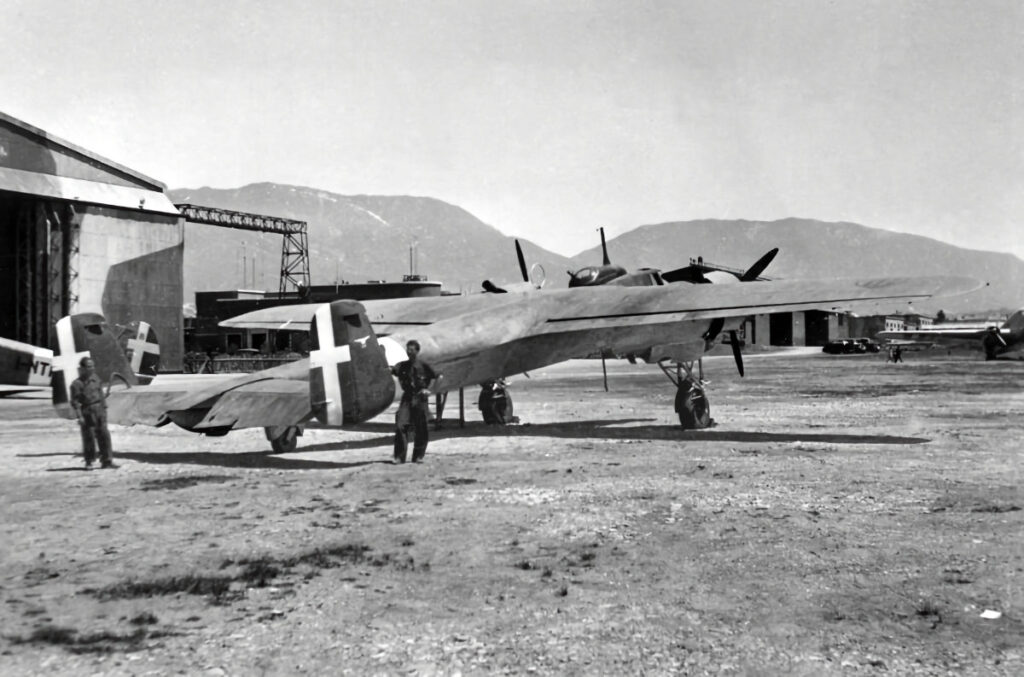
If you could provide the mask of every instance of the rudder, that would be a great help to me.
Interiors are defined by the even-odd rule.
[[[362,305],[352,301],[336,301],[317,308],[310,330],[312,349],[310,353],[310,394],[312,410],[317,419],[326,425],[337,426],[365,421],[384,411],[394,401],[395,387],[384,351],[374,332]]]
[[[97,377],[106,385],[120,383],[130,386],[138,385],[138,381],[122,349],[103,316],[97,313],[83,313],[61,318],[56,324],[56,339],[52,367],[52,402],[58,414],[65,418],[74,419],[75,415],[70,403],[70,385],[78,376],[78,367],[82,358],[91,357],[95,364]]]

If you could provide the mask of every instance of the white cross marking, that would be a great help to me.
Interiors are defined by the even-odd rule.
[[[140,372],[143,358],[146,353],[160,356],[160,347],[158,343],[148,341],[150,325],[145,322],[140,322],[136,336],[137,337],[127,340],[127,347],[132,350],[131,367],[132,371],[137,374]]]
[[[323,304],[315,313],[319,349],[310,352],[310,368],[318,367],[322,368],[325,393],[326,425],[342,426],[343,421],[343,407],[338,365],[351,360],[350,347],[346,345],[338,346],[335,341],[330,304]]]
[[[71,321],[71,317],[62,317],[56,324],[58,340],[58,354],[54,354],[51,366],[51,372],[63,371],[64,375],[65,403],[60,406],[59,410],[66,415],[70,415],[71,411],[70,402],[70,390],[71,384],[75,379],[80,361],[85,357],[91,357],[89,350],[76,352],[76,348]]]

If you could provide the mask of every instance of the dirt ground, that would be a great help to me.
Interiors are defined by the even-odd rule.
[[[943,354],[908,353],[905,365],[886,364],[882,356],[775,356],[747,359],[747,378],[740,379],[728,358],[707,360],[714,429],[683,433],[672,411],[672,387],[656,367],[609,364],[610,394],[602,389],[600,363],[576,361],[512,380],[518,426],[485,427],[467,391],[467,427],[450,420],[433,438],[424,465],[391,466],[389,413],[353,432],[307,431],[295,453],[273,456],[260,430],[207,439],[177,429],[113,428],[118,470],[83,472],[76,425],[53,417],[45,399],[0,400],[0,673],[19,674],[625,674],[823,675],[836,674],[1024,674],[1024,491],[1021,487],[1024,431],[1024,362],[988,362]]]

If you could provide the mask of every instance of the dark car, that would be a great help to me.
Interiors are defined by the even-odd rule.
[[[849,354],[859,352],[857,347],[853,341],[849,339],[836,339],[828,342],[822,349],[823,352],[830,354]]]
[[[857,338],[852,340],[858,345],[858,352],[863,352],[878,353],[881,349],[881,345],[869,338]]]
[[[871,352],[876,353],[880,351],[881,347],[878,343],[866,338],[854,338],[852,339],[838,339],[830,341],[822,348],[823,352],[831,354],[863,354]]]

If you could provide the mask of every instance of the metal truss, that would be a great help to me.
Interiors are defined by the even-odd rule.
[[[310,282],[310,275],[307,232],[307,222],[240,212],[183,203],[175,205],[189,222],[259,232],[277,233],[283,236],[279,291],[283,293],[292,288],[298,291],[309,288]]]

